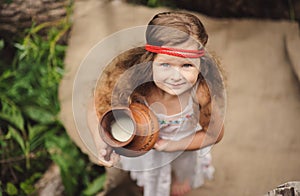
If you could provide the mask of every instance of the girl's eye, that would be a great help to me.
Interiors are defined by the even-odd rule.
[[[167,63],[161,63],[160,66],[165,67],[169,67],[171,65]]]
[[[195,66],[191,64],[183,64],[182,67],[186,68],[193,67]]]

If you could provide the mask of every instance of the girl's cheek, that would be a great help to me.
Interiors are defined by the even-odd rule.
[[[197,81],[198,75],[198,73],[190,72],[183,72],[182,75],[187,81],[193,84]]]

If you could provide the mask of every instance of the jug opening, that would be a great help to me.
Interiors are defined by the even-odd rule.
[[[113,147],[119,147],[127,145],[133,138],[135,135],[135,131],[136,127],[135,122],[129,109],[116,109],[108,111],[101,120],[100,125],[100,134],[103,140],[109,145]]]
[[[132,136],[134,133],[134,123],[132,119],[127,114],[123,113],[119,113],[114,115],[115,119],[111,124],[111,133],[113,137],[114,138],[119,141],[121,142],[125,142],[129,140]]]

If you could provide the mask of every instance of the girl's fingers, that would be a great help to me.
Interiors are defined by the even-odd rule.
[[[106,149],[102,149],[99,151],[99,155],[100,155],[98,159],[100,165],[106,166],[107,167],[111,167],[117,163],[119,162],[120,156],[114,152],[112,148],[110,147]]]
[[[160,140],[156,142],[154,146],[155,149],[159,151],[165,150],[165,149],[167,145],[169,143],[164,140]]]
[[[116,153],[113,151],[111,155],[112,164],[114,165],[117,164],[120,160],[120,155]]]
[[[112,167],[113,165],[113,164],[112,160],[108,161],[103,160],[99,159],[98,160],[98,164],[106,167]]]
[[[106,161],[110,161],[111,159],[111,157],[113,150],[111,147],[108,147],[106,150],[106,155],[105,153],[104,158]]]

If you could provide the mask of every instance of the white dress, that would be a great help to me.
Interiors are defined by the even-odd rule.
[[[205,179],[213,179],[214,168],[211,164],[210,146],[200,150],[192,151],[168,152],[161,152],[153,149],[140,157],[130,158],[121,156],[120,162],[121,160],[122,169],[130,171],[130,175],[133,180],[136,180],[137,185],[144,187],[144,196],[166,196],[170,195],[170,191],[172,176],[175,176],[178,181],[182,181],[188,178],[192,188],[196,188],[202,185]],[[177,141],[185,137],[196,133],[196,131],[201,131],[202,127],[200,126],[197,112],[194,112],[195,103],[191,97],[185,109],[180,113],[169,116],[162,114],[156,114],[160,125],[160,132],[159,136],[163,139],[173,140]]]

